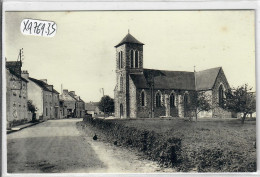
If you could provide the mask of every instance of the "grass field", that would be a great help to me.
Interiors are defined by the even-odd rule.
[[[256,121],[246,121],[245,124],[241,124],[240,120],[234,119],[205,120],[196,122],[192,121],[186,121],[183,119],[152,119],[124,120],[105,120],[105,122],[110,122],[113,124],[124,127],[124,129],[133,128],[142,131],[154,132],[157,134],[162,135],[165,140],[173,138],[181,138],[181,150],[182,154],[187,161],[183,162],[181,171],[185,170],[186,167],[190,167],[188,171],[192,168],[201,172],[231,172],[256,171],[256,150],[255,146],[256,138]],[[133,139],[133,134],[129,136]],[[163,149],[159,150],[163,152]]]
[[[119,123],[129,127],[134,127],[138,129],[144,129],[150,131],[154,131],[160,134],[165,134],[168,136],[178,137],[182,139],[184,144],[191,145],[206,145],[208,146],[216,144],[221,144],[229,146],[230,145],[233,149],[237,146],[251,149],[254,148],[252,143],[256,141],[256,121],[246,121],[245,124],[241,124],[240,120],[235,119],[233,120],[205,121],[192,122],[190,121],[185,121],[182,119],[171,119],[149,120],[141,119],[139,120],[108,120],[110,121]]]

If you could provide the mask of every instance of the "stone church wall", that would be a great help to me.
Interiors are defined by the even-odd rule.
[[[137,104],[136,99],[137,101],[137,96],[136,92],[137,92],[136,88],[131,78],[129,78],[129,96],[130,112],[130,118],[136,118],[137,116]]]
[[[220,107],[219,106],[219,86],[222,84],[224,88],[224,91],[229,88],[229,85],[222,69],[221,68],[220,73],[219,73],[213,88],[212,91],[212,99],[213,103],[212,103],[214,107],[213,111],[213,115],[211,116],[218,118],[231,118],[231,112],[229,112]]]

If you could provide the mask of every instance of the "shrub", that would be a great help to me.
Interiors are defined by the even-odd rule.
[[[181,156],[181,138],[172,138],[174,137],[168,138],[165,136],[161,135],[152,131],[143,130],[139,130],[135,128],[122,125],[114,122],[110,122],[102,119],[84,118],[83,121],[98,129],[100,131],[106,135],[108,141],[112,143],[117,141],[117,143],[127,147],[132,147],[143,153],[147,158],[153,160],[157,161],[161,164],[167,166],[172,166],[170,167],[176,166],[182,162]]]

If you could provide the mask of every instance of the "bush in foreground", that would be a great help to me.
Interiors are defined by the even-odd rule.
[[[162,165],[166,167],[174,167],[179,171],[187,172],[187,171],[210,172],[256,172],[256,158],[255,154],[248,151],[250,148],[242,152],[240,148],[230,148],[221,141],[218,143],[204,142],[204,144],[196,143],[199,139],[196,139],[198,135],[201,135],[201,131],[198,132],[194,131],[192,137],[190,134],[189,141],[191,143],[183,143],[187,136],[175,137],[177,134],[181,135],[181,132],[174,133],[160,133],[145,129],[127,126],[121,122],[113,121],[109,121],[101,119],[84,118],[84,122],[93,127],[100,134],[105,135],[107,141],[111,143],[118,142],[115,144],[136,149],[144,155],[148,159],[157,161]],[[190,133],[193,131],[182,130],[186,133]]]

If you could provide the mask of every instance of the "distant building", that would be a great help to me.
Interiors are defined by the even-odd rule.
[[[6,64],[6,112],[7,124],[7,128],[11,128],[13,126],[31,121],[33,117],[28,117],[27,98],[27,85],[28,81],[25,79],[21,77],[21,72],[22,62],[18,61],[7,61]]]
[[[36,112],[36,119],[44,120],[51,119],[55,119],[59,118],[59,92],[58,92],[52,87],[54,86],[47,83],[47,79],[38,80],[38,79],[33,78],[29,77],[29,73],[27,71],[23,71],[22,74],[23,78],[25,78],[28,82],[28,100],[32,100],[32,104],[36,106],[37,111]]]
[[[62,103],[63,107],[61,109],[63,113],[63,116],[67,118],[72,117],[74,117],[74,115],[76,111],[76,102],[77,100],[68,93],[70,92],[66,89],[64,89],[62,94],[60,96],[60,100]]]
[[[92,117],[95,117],[97,115],[103,114],[102,110],[101,112],[99,108],[98,109],[98,104],[100,103],[96,102],[88,102],[90,103],[85,103],[85,108],[87,112],[87,113],[92,115]]]
[[[197,72],[175,71],[148,69],[143,68],[143,43],[134,38],[131,34],[127,34],[119,44],[115,46],[116,50],[116,86],[114,90],[115,112],[115,117],[122,118],[144,118],[165,116],[168,117],[189,117],[191,114],[187,108],[190,103],[192,93],[197,92],[202,92],[206,94],[210,97],[210,101],[214,107],[214,109],[208,112],[201,112],[198,117],[231,117],[231,112],[225,111],[223,108],[224,91],[230,87],[222,68],[220,67]]]
[[[76,100],[75,107],[74,117],[75,117],[79,118],[84,117],[85,113],[85,102],[79,97],[81,96],[77,96],[75,93],[75,91],[71,91],[69,92],[70,96],[71,96]]]

